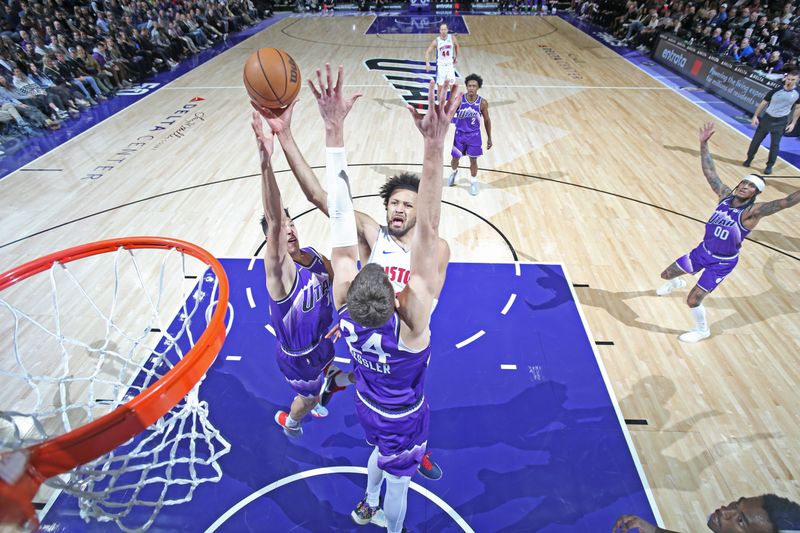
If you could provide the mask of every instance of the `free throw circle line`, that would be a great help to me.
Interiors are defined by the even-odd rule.
[[[276,489],[302,479],[331,474],[342,474],[346,473],[367,475],[367,468],[354,466],[334,466],[314,469],[294,474],[276,481],[254,492],[234,505],[214,522],[204,533],[212,533],[216,531],[233,515],[258,498]],[[441,498],[424,487],[412,481],[410,485],[411,489],[419,493],[437,505],[449,515],[461,528],[465,533],[476,533],[459,514]]]

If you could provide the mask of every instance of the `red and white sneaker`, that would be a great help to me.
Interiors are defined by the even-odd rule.
[[[315,418],[324,418],[328,416],[329,412],[327,408],[323,404],[318,403],[310,412],[311,416]]]
[[[302,436],[303,430],[301,426],[297,426],[296,428],[291,428],[286,425],[286,422],[289,415],[286,411],[277,411],[274,418],[275,422],[283,428],[284,434],[290,437],[296,438]]]
[[[424,477],[430,480],[440,480],[443,474],[441,467],[436,463],[430,460],[431,452],[427,451],[423,457],[421,462],[418,468],[418,472]]]

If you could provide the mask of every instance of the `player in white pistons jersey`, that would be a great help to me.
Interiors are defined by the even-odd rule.
[[[437,53],[436,72],[436,84],[438,88],[438,94],[441,94],[443,85],[446,79],[450,81],[450,89],[455,91],[456,85],[456,79],[454,66],[457,62],[460,55],[460,48],[455,35],[449,34],[448,24],[444,23],[440,25],[439,34],[431,43],[425,53],[425,58],[426,70],[430,70],[429,59],[430,55],[435,48]]]
[[[411,258],[410,251],[403,248],[390,235],[387,226],[380,226],[377,239],[373,245],[370,257],[367,262],[378,264],[383,267],[387,274],[388,279],[392,284],[396,293],[401,292],[407,284],[410,276],[410,266]]]
[[[416,205],[420,179],[412,173],[402,173],[392,177],[384,183],[379,192],[386,209],[386,225],[382,226],[370,216],[360,211],[355,211],[359,253],[359,258],[370,258],[374,247],[378,241],[383,226],[388,236],[403,250],[410,250],[416,227]],[[294,175],[307,199],[329,217],[327,202],[328,194],[321,185],[316,175],[302,156],[293,138],[290,127],[292,113],[296,101],[279,116],[287,124],[280,133],[276,132]],[[351,381],[344,372],[332,365],[322,394],[321,403],[327,405],[331,393],[340,390],[339,385]],[[450,256],[450,250],[446,240],[438,238],[438,248],[435,252],[441,282],[438,286],[443,285]],[[383,263],[384,256],[391,256],[381,252],[382,261],[375,261],[384,266],[389,265],[409,269],[410,263],[409,251],[405,253],[404,263]],[[336,85],[327,89],[331,92],[340,92],[343,81],[342,68],[340,65]],[[355,93],[347,101],[348,110],[362,93]],[[431,472],[422,468],[421,473],[430,478]],[[317,69],[317,75],[321,86],[322,74]],[[426,457],[423,467],[430,464]],[[330,66],[326,64],[329,73]]]

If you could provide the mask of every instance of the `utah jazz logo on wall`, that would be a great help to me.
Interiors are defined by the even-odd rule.
[[[366,60],[365,65],[368,70],[382,72],[385,78],[408,104],[420,110],[427,110],[428,92],[428,85],[430,80],[435,78],[435,63],[431,63],[431,70],[426,70],[424,61],[401,59],[376,58]],[[457,71],[455,77],[461,77]]]

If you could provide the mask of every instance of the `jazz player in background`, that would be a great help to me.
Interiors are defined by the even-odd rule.
[[[302,436],[301,420],[312,410],[319,416],[325,416],[328,410],[318,405],[324,380],[323,370],[334,358],[333,342],[330,337],[336,334],[336,326],[333,322],[333,304],[331,295],[332,269],[329,260],[310,247],[301,249],[294,225],[283,206],[271,163],[274,136],[272,130],[265,134],[259,112],[253,112],[252,121],[261,160],[263,210],[262,228],[266,238],[264,261],[271,319],[277,340],[276,355],[278,367],[296,394],[289,412],[278,411],[274,418],[288,437]]]
[[[446,23],[441,23],[439,30],[439,34],[431,43],[425,53],[425,66],[426,70],[430,70],[429,58],[431,53],[435,49],[437,54],[436,69],[436,83],[439,95],[444,95],[443,88],[445,81],[449,81],[451,90],[455,90],[456,84],[456,80],[454,66],[457,62],[460,55],[460,48],[455,35],[449,34],[449,30]]]
[[[412,273],[411,245],[416,231],[416,206],[418,198],[419,178],[409,173],[402,173],[387,180],[379,191],[386,210],[386,225],[381,225],[371,217],[363,212],[355,211],[359,258],[367,258],[366,263],[376,263],[384,269],[396,293],[402,292]],[[292,137],[290,127],[293,104],[279,118],[282,124],[270,123],[281,143],[292,171],[307,199],[328,217],[327,195],[313,171],[305,162]],[[340,391],[355,379],[353,373],[345,373],[335,365],[331,365],[322,394],[321,403],[327,405],[333,393]],[[450,248],[446,241],[440,238],[433,254],[436,258],[441,282],[438,286],[443,286],[450,255]],[[429,451],[420,465],[420,473],[430,479],[438,479],[442,476],[441,468],[431,460]],[[351,105],[361,94],[356,92],[352,97]],[[343,78],[340,71],[338,78],[339,84]],[[333,86],[329,78],[327,86]]]
[[[424,137],[424,158],[418,198],[418,221],[411,244],[411,275],[404,289],[397,295],[383,268],[373,262],[358,270],[359,246],[356,214],[353,207],[344,146],[344,120],[355,98],[344,100],[341,95],[342,69],[333,87],[328,65],[327,86],[317,70],[319,90],[310,82],[326,127],[326,161],[327,207],[331,225],[332,261],[335,277],[333,292],[340,319],[340,327],[354,361],[356,380],[356,414],[373,449],[369,459],[366,495],[350,515],[360,525],[369,524],[380,510],[379,501],[382,485],[386,480],[386,493],[383,507],[388,533],[402,532],[411,477],[422,460],[426,449],[430,411],[424,392],[425,373],[431,352],[429,323],[434,302],[442,287],[443,280],[436,252],[440,245],[438,230],[441,209],[444,138],[461,96],[454,91],[449,100],[434,104],[432,80],[429,89],[429,108],[424,116],[409,106],[416,126]]]
[[[474,196],[478,194],[477,174],[478,170],[477,158],[483,154],[481,132],[481,118],[482,116],[487,136],[486,150],[492,149],[491,122],[489,115],[489,102],[477,94],[482,85],[483,79],[476,74],[471,74],[465,78],[465,84],[467,91],[462,97],[459,108],[454,119],[456,125],[452,152],[451,167],[452,171],[448,179],[448,183],[451,187],[455,185],[458,172],[458,165],[461,157],[466,155],[470,161],[470,194]]]
[[[717,287],[736,266],[742,242],[763,217],[771,215],[800,203],[800,190],[793,192],[785,198],[763,203],[755,203],[756,198],[765,188],[765,181],[756,175],[746,175],[734,190],[722,183],[716,172],[714,163],[708,148],[708,142],[714,133],[714,123],[707,123],[699,132],[702,167],[705,177],[720,201],[707,223],[704,239],[694,250],[678,259],[663,271],[660,277],[668,281],[656,291],[658,295],[666,295],[678,288],[686,287],[686,283],[680,276],[697,273],[703,271],[697,283],[688,294],[687,303],[695,320],[695,328],[679,337],[682,342],[695,343],[710,336],[705,309],[702,303],[705,297]]]

